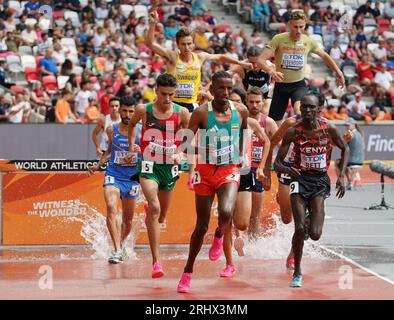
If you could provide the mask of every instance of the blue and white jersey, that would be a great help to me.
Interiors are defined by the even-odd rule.
[[[124,158],[128,153],[129,149],[128,136],[126,135],[121,135],[119,131],[119,124],[113,124],[113,136],[111,150],[111,155],[109,163],[106,170],[106,176],[110,176],[115,178],[116,180],[125,181],[130,181],[130,178],[134,176],[138,173],[138,162],[142,155],[138,154],[129,162],[131,163],[126,163]],[[139,134],[140,136],[141,125],[137,123],[137,134],[135,144],[139,145],[140,143]]]

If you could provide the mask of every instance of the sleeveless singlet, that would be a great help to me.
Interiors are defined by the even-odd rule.
[[[263,145],[259,139],[255,134],[252,134],[252,141],[251,150],[252,154],[251,159],[251,167],[254,168],[258,168],[259,165],[261,161],[263,152]],[[269,134],[266,125],[267,116],[261,114],[260,116],[259,123],[261,128],[264,128],[264,130],[267,135]]]

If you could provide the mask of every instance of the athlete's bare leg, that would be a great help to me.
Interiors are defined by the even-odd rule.
[[[294,274],[301,274],[301,262],[304,243],[304,239],[305,233],[304,229],[305,227],[305,214],[307,206],[307,203],[301,195],[297,194],[290,195],[293,214],[294,220],[295,229],[292,241],[292,248],[293,246],[295,265]]]
[[[243,231],[247,230],[249,224],[251,212],[251,203],[252,201],[250,192],[238,192],[236,204],[236,208],[234,212],[233,221],[234,226],[239,233],[237,234],[241,235]],[[223,247],[224,253],[226,260],[226,265],[233,264],[232,255],[232,224],[230,223],[226,229],[224,238]]]
[[[248,231],[250,237],[257,239],[261,234],[260,225],[261,227],[261,213],[263,206],[263,197],[264,197],[263,193],[253,192],[252,193],[252,207],[251,212],[250,223]]]
[[[161,209],[158,192],[158,185],[156,181],[140,177],[140,184],[145,197],[148,202],[147,221],[147,228],[150,247],[152,255],[153,264],[159,261],[160,232],[159,219]]]
[[[159,223],[163,223],[165,220],[166,216],[170,203],[173,192],[172,190],[167,190],[169,191],[163,191],[158,193],[158,196],[160,204],[160,210]]]
[[[288,224],[292,221],[293,217],[292,209],[290,200],[289,191],[289,186],[279,183],[278,188],[278,194],[281,218],[284,224]]]
[[[119,215],[118,202],[120,198],[120,192],[118,188],[111,186],[104,186],[104,196],[107,208],[107,217],[106,221],[109,232],[114,245],[115,251],[121,250],[121,228],[120,224]]]
[[[125,241],[129,235],[131,231],[132,227],[132,222],[135,209],[136,201],[135,199],[123,199],[122,202],[122,207],[123,215],[121,231],[121,247],[123,247],[125,243]]]

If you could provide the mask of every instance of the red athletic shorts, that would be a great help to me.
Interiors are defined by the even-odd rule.
[[[194,190],[197,195],[203,196],[207,196],[214,195],[221,186],[226,183],[236,182],[239,187],[240,177],[240,171],[238,165],[233,164],[235,165],[218,166],[210,164],[197,164],[195,169],[195,173],[193,178]]]

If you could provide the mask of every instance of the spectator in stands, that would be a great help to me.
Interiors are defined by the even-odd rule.
[[[370,109],[370,116],[373,122],[374,121],[380,121],[384,120],[384,112],[380,110],[379,106],[375,105],[373,105]]]
[[[21,32],[25,30],[26,29],[26,25],[25,23],[27,18],[27,14],[22,14],[19,18],[19,22],[16,26],[16,31]]]
[[[332,105],[328,105],[326,109],[324,110],[323,108],[323,114],[324,118],[328,119],[329,120],[336,120],[338,118],[338,114],[335,108],[336,107]]]
[[[194,16],[203,15],[208,9],[204,1],[202,0],[194,0],[192,4],[191,13]]]
[[[355,39],[356,42],[360,42],[364,41],[366,42],[367,40],[366,35],[365,35],[363,26],[359,26],[361,27],[357,27],[356,31],[357,33]]]
[[[393,121],[394,119],[394,106],[392,106],[390,110],[391,111],[386,112],[384,116],[383,120]]]
[[[31,104],[35,107],[44,107],[51,104],[51,99],[47,93],[47,92],[43,90],[41,82],[37,81],[35,82],[34,82],[32,86],[32,90],[30,96],[30,100]]]
[[[363,40],[358,43],[356,47],[358,57],[361,61],[364,55],[367,55],[367,57],[370,53],[368,49],[368,44],[366,40]]]
[[[97,9],[96,7],[96,19],[99,21],[104,21],[107,17],[108,19],[109,11],[105,0],[101,0],[100,5]]]
[[[9,109],[11,108],[11,104],[9,99],[4,96],[1,96],[0,94],[0,123],[9,123],[9,118],[17,111],[10,112]]]
[[[80,0],[66,0],[64,4],[64,8],[69,10],[78,12],[78,14],[81,10]]]
[[[386,64],[387,64],[389,68],[394,68],[394,39],[392,38],[387,40],[388,44],[387,53],[387,59]]]
[[[377,90],[375,101],[374,105],[378,106],[380,109],[380,110],[384,112],[386,107],[388,108],[392,106],[391,97],[387,96],[383,90]]]
[[[337,119],[340,120],[347,120],[349,118],[348,111],[347,107],[343,105],[339,106],[338,109],[337,114],[338,112]]]
[[[164,28],[164,34],[166,39],[174,40],[172,39],[174,39],[177,32],[178,32],[180,28],[176,23],[176,19],[175,21],[174,17],[169,17],[167,24]]]
[[[382,59],[387,60],[387,50],[385,47],[385,40],[383,39],[379,39],[378,43],[378,47],[373,50],[372,53],[373,57],[375,58],[375,62],[377,62]]]
[[[382,89],[387,94],[392,87],[393,85],[393,78],[390,72],[388,71],[385,63],[381,63],[380,66],[380,71],[379,71],[375,74],[374,81],[375,82],[377,86],[377,90]]]
[[[328,6],[327,7],[325,13],[323,17],[324,22],[328,24],[333,21],[336,21],[332,7],[330,5]]]
[[[330,55],[331,57],[335,62],[339,67],[342,63],[343,62],[342,57],[343,54],[338,42],[338,41],[335,40],[331,49],[330,50]]]
[[[38,43],[38,38],[35,30],[34,29],[32,24],[31,23],[26,25],[26,29],[21,33],[21,38],[24,45],[29,46],[36,46]]]
[[[57,69],[57,64],[55,60],[54,60],[52,56],[53,52],[53,48],[48,48],[45,53],[44,57],[40,62],[39,66],[40,70],[40,75],[43,76],[50,75],[54,75],[56,76],[58,72]]]
[[[292,11],[292,6],[288,4],[286,8],[286,12],[283,13],[282,17],[282,21],[286,23],[288,23],[290,20],[291,15]]]
[[[11,88],[15,84],[11,82],[11,81],[8,76],[6,71],[7,67],[7,62],[4,60],[0,60],[0,85],[1,85],[7,88]]]
[[[62,94],[62,98],[57,101],[55,108],[55,122],[64,124],[71,123],[79,122],[79,121],[76,117],[71,110],[70,103],[69,103],[73,96],[72,92],[65,89]]]
[[[358,110],[362,115],[367,109],[367,107],[365,103],[362,99],[363,96],[361,92],[359,92],[355,94],[355,99],[350,101],[347,105],[348,110],[351,110],[353,105],[356,104],[358,105]]]
[[[9,122],[14,123],[27,123],[29,115],[32,109],[30,104],[26,99],[24,93],[17,93],[16,96],[15,100],[15,104],[9,109],[9,112],[13,114],[9,118]]]
[[[66,76],[70,76],[73,70],[73,64],[71,60],[66,58],[61,66],[60,76],[61,75]]]
[[[114,96],[113,93],[113,89],[111,85],[106,85],[105,88],[105,93],[99,98],[99,102],[100,110],[103,115],[107,115],[110,113],[109,104],[109,100]]]
[[[267,20],[270,15],[269,7],[265,1],[263,0],[255,0],[254,2],[251,20],[258,28],[259,31],[266,31],[266,24]]]
[[[89,102],[88,106],[85,110],[85,119],[87,123],[95,123],[100,117],[100,112],[98,108],[98,103],[93,97],[89,97]]]
[[[360,6],[359,7],[357,10],[355,15],[354,18],[355,19],[361,15],[367,16],[374,17],[375,12],[374,11],[371,6],[372,2],[371,0],[367,0],[366,3]]]
[[[91,89],[91,85],[89,82],[85,81],[81,83],[81,89],[78,93],[75,99],[76,105],[77,103],[76,109],[76,113],[77,117],[84,118],[85,118],[85,110],[89,105],[89,98],[94,98],[92,92],[90,91]]]
[[[74,38],[76,34],[75,29],[75,27],[74,27],[71,19],[66,19],[66,25],[64,27],[65,36],[70,38]]]
[[[45,53],[48,48],[52,48],[52,44],[50,40],[49,41],[49,36],[47,32],[43,32],[41,41],[39,41],[38,46],[38,53],[41,55],[45,55]]]
[[[376,29],[372,31],[372,33],[369,38],[369,42],[372,43],[378,43],[379,39],[379,34],[377,29]]]
[[[351,60],[355,63],[358,63],[358,57],[357,52],[355,46],[355,41],[353,40],[352,39],[349,43],[347,48],[345,52],[346,58],[350,59]]]
[[[361,85],[365,87],[367,92],[370,92],[371,88],[371,85],[374,78],[374,72],[373,74],[374,68],[374,64],[370,61],[369,60],[369,56],[367,55],[363,55],[361,60],[357,65],[358,79]]]
[[[351,106],[351,107],[348,114],[349,114],[349,117],[357,121],[364,121],[365,119],[365,115],[360,112],[359,109],[359,105],[357,103],[353,103]]]
[[[390,0],[392,1],[387,1],[385,5],[384,12],[384,17],[388,19],[392,19],[394,16],[394,0]]]

